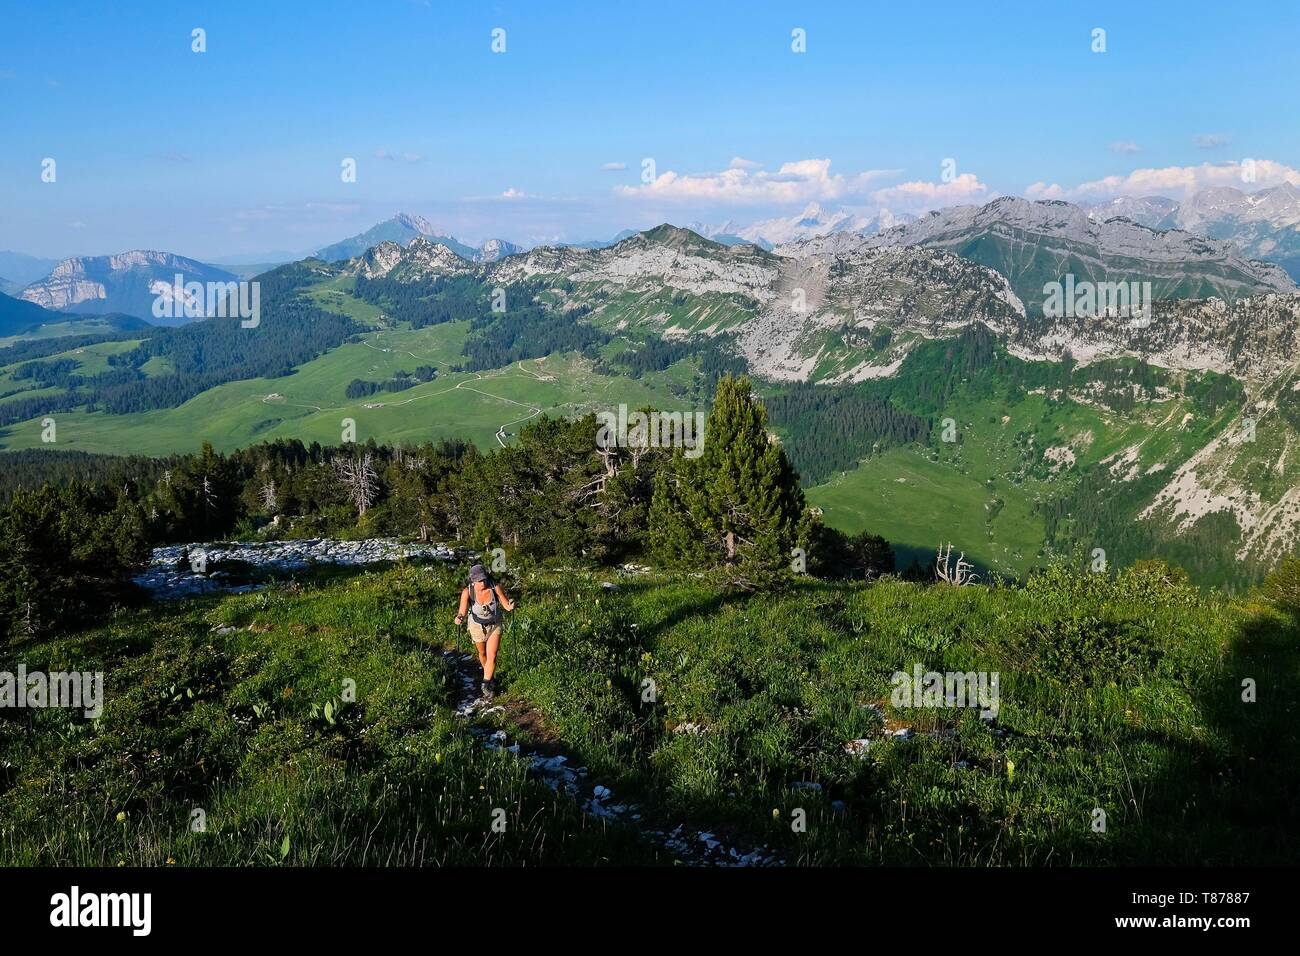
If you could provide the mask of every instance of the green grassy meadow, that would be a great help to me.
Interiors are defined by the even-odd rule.
[[[1127,572],[1118,579],[1053,571],[1020,588],[804,583],[779,596],[743,596],[691,577],[621,576],[614,591],[589,572],[520,572],[508,585],[521,599],[504,638],[499,674],[501,712],[482,719],[570,755],[620,799],[638,802],[653,822],[699,825],[737,842],[769,845],[789,864],[921,865],[1248,864],[1295,862],[1297,851],[1297,623],[1262,602],[1202,593],[1148,571]],[[626,825],[597,821],[526,774],[510,754],[486,750],[451,711],[453,675],[439,649],[466,637],[449,623],[461,575],[441,568],[401,565],[351,576],[322,573],[259,593],[194,599],[152,610],[123,610],[101,628],[0,651],[3,668],[105,670],[107,704],[98,721],[67,711],[8,711],[0,721],[0,858],[7,863],[104,865],[423,865],[459,863],[673,864]],[[1000,712],[989,722],[970,709],[896,707],[890,701],[890,674],[916,666],[939,671],[999,672]],[[1258,703],[1241,701],[1246,677],[1257,685]],[[496,807],[507,813],[504,834],[489,826]],[[206,813],[206,833],[190,828],[195,807]],[[845,751],[846,742],[871,740],[865,756]],[[355,681],[355,703],[339,699],[344,680]]]
[[[58,447],[69,450],[160,455],[193,448],[204,439],[223,451],[279,437],[338,444],[345,417],[355,420],[358,441],[409,442],[456,438],[469,439],[482,448],[496,447],[496,432],[502,425],[512,434],[522,422],[543,413],[562,417],[625,403],[633,408],[651,404],[670,409],[682,406],[665,384],[597,374],[578,356],[554,355],[480,373],[448,371],[459,360],[469,322],[455,322],[418,329],[378,329],[298,367],[292,375],[274,379],[247,379],[213,387],[176,407],[123,415],[74,411],[58,415]],[[405,391],[348,400],[343,392],[352,379],[380,381],[424,364],[439,368],[438,378]],[[42,447],[40,417],[1,430],[0,439],[10,449]],[[103,353],[128,350],[135,343],[114,341],[50,358],[76,357],[89,372],[99,370]],[[0,370],[0,392],[5,390],[7,370]],[[16,393],[22,396],[40,394],[30,389]]]
[[[1121,484],[1143,474],[1168,474],[1232,422],[1239,410],[1229,405],[1213,418],[1200,419],[1186,399],[1173,398],[1140,406],[1124,417],[1102,407],[1036,393],[981,398],[960,389],[951,402],[951,410],[939,414],[928,444],[889,448],[861,460],[857,466],[807,490],[809,502],[824,509],[826,523],[850,532],[870,530],[893,543],[900,572],[917,559],[923,566],[933,562],[936,547],[951,542],[986,571],[1017,577],[1051,559],[1041,507],[1071,491],[1085,470],[1115,470]],[[943,419],[952,418],[956,440],[943,441]],[[1052,459],[1044,453],[1066,449],[1069,456]]]

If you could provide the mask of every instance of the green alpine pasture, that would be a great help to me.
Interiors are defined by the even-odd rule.
[[[641,804],[647,825],[692,823],[743,847],[767,844],[791,864],[975,865],[1269,864],[1297,859],[1299,629],[1294,618],[1263,600],[1199,592],[1159,564],[1110,577],[1052,569],[1021,587],[803,583],[775,596],[728,593],[701,577],[528,570],[508,577],[520,607],[507,624],[498,673],[504,712],[487,718],[570,755],[620,799]],[[98,720],[63,710],[6,711],[0,721],[0,859],[7,863],[103,865],[426,865],[467,863],[673,864],[673,858],[621,824],[602,824],[525,774],[513,756],[485,749],[451,711],[453,678],[440,648],[469,643],[449,622],[464,570],[399,565],[349,576],[322,572],[252,594],[200,598],[149,610],[122,610],[101,627],[0,652],[1,669],[104,670],[107,702]],[[923,670],[998,673],[997,717],[985,720],[973,708],[905,707],[891,699],[893,673]],[[505,832],[491,828],[497,808],[505,810]]]
[[[175,407],[121,415],[76,410],[58,415],[58,447],[65,450],[162,455],[190,448],[202,438],[223,451],[281,437],[332,444],[340,442],[345,417],[355,421],[357,441],[406,442],[464,438],[485,449],[497,446],[498,428],[512,435],[522,423],[542,413],[563,417],[619,406],[678,408],[682,402],[650,379],[637,380],[598,374],[579,356],[554,355],[480,373],[449,371],[459,361],[469,322],[454,322],[418,329],[385,329],[369,332],[297,368],[292,375],[274,379],[250,379],[218,385]],[[348,400],[343,392],[352,379],[383,380],[423,364],[439,368],[436,379],[405,391]],[[13,449],[43,447],[40,418],[3,428],[5,446]],[[110,342],[50,358],[75,358],[88,366],[104,360],[97,353],[128,350],[135,342]],[[0,386],[5,385],[11,368],[0,370]]]

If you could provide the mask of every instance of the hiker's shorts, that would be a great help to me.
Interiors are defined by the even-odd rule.
[[[471,617],[468,620],[468,628],[469,634],[474,643],[479,644],[486,643],[492,636],[501,637],[502,624],[496,623],[481,625]]]

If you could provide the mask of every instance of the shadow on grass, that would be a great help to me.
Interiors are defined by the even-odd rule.
[[[1295,799],[1300,781],[1300,733],[1296,720],[1300,709],[1300,621],[1261,608],[1246,619],[1221,663],[1200,675],[1189,691],[1204,724],[1203,743],[1151,733],[1139,733],[1134,736],[1172,755],[1159,776],[1131,781],[1128,814],[1139,814],[1136,825],[1115,827],[1114,862],[1195,865],[1293,865],[1300,857],[1300,804]],[[1254,702],[1247,700],[1253,686]]]

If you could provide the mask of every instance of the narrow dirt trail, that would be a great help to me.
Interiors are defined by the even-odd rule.
[[[730,844],[721,836],[685,823],[670,826],[663,821],[650,819],[651,814],[635,803],[618,800],[610,788],[595,781],[585,766],[575,764],[561,741],[547,745],[543,750],[521,742],[505,730],[494,730],[482,724],[482,717],[507,711],[503,704],[489,702],[478,696],[479,668],[476,658],[471,654],[444,648],[442,654],[455,670],[455,695],[453,706],[455,713],[469,724],[469,732],[490,749],[508,752],[526,764],[530,772],[558,794],[563,793],[578,802],[583,812],[617,825],[632,828],[645,840],[659,847],[677,861],[693,866],[722,867],[783,866],[785,862],[769,847],[748,848]],[[525,705],[526,716],[540,723],[540,716]]]

